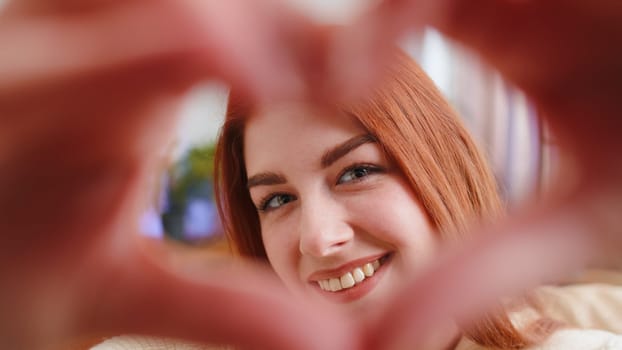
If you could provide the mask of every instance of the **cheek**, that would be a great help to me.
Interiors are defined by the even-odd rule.
[[[275,227],[272,225],[268,228],[264,228],[262,225],[262,232],[270,232],[267,234],[262,234],[263,243],[271,266],[280,278],[287,283],[295,276],[295,267],[296,257],[298,253],[298,247],[293,238],[293,231],[283,227]]]
[[[426,213],[410,190],[400,183],[395,183],[377,192],[375,201],[360,201],[359,206],[359,221],[364,222],[365,230],[375,238],[389,245],[404,257],[427,255],[435,251],[437,243],[436,235]]]

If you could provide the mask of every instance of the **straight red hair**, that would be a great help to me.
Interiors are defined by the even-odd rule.
[[[438,232],[444,241],[459,241],[465,239],[474,221],[490,220],[499,216],[503,211],[495,180],[488,165],[459,119],[432,82],[411,58],[402,52],[397,50],[393,63],[388,66],[386,78],[367,99],[337,107],[344,113],[353,116],[375,137],[388,156],[400,169]],[[231,96],[225,121],[218,141],[215,160],[215,190],[218,207],[224,230],[236,252],[241,255],[268,262],[262,241],[259,219],[246,185],[247,177],[244,156],[244,129],[246,120],[253,115],[253,106]],[[481,345],[501,349],[519,349],[531,345],[546,332],[547,327],[536,327],[544,331],[527,336],[518,331],[510,321],[506,312],[491,312],[465,331],[468,337]]]

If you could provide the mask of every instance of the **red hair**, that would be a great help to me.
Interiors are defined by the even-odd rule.
[[[470,225],[476,220],[489,220],[498,216],[503,212],[495,180],[488,165],[457,116],[431,81],[412,59],[398,50],[385,78],[367,99],[338,107],[341,111],[356,118],[377,141],[389,157],[400,169],[438,232],[444,241],[456,241],[465,239]],[[246,186],[247,177],[244,156],[244,132],[245,122],[253,113],[253,107],[231,96],[225,121],[217,144],[215,171],[215,192],[224,230],[238,254],[267,262],[266,253],[262,242],[259,219]],[[504,349],[518,349],[531,345],[534,341],[516,330],[505,312],[494,312],[479,320],[476,325],[466,330],[467,336],[481,345]]]

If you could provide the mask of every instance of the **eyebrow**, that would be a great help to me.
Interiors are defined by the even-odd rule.
[[[252,187],[259,186],[274,185],[285,184],[286,180],[284,176],[271,172],[264,172],[266,173],[261,173],[254,175],[247,180],[247,189],[250,189]]]
[[[322,168],[328,167],[341,158],[358,147],[364,144],[377,142],[376,138],[369,134],[365,134],[361,135],[355,136],[329,150],[324,153],[321,159],[321,164]]]
[[[364,134],[362,135],[355,136],[336,146],[330,149],[324,153],[321,159],[321,163],[322,168],[328,167],[341,158],[358,147],[364,144],[377,142],[376,138],[369,134]],[[279,174],[272,172],[262,172],[254,175],[248,178],[246,187],[249,189],[253,187],[259,186],[278,185],[288,183],[285,177]]]

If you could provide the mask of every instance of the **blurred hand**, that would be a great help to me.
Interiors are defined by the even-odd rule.
[[[404,344],[415,344],[446,315],[473,316],[497,297],[558,277],[587,263],[607,246],[613,248],[607,256],[619,256],[622,164],[618,162],[622,73],[621,58],[622,10],[617,1],[388,0],[352,27],[330,34],[318,32],[304,21],[267,1],[239,0],[225,2],[190,0],[103,0],[86,3],[77,0],[35,1],[12,1],[0,16],[0,192],[0,274],[3,286],[0,290],[0,338],[5,348],[42,348],[59,339],[87,333],[142,333],[275,349],[356,348],[364,336],[328,309],[291,299],[265,272],[255,267],[213,269],[201,280],[176,275],[149,259],[133,236],[148,174],[174,123],[176,107],[187,88],[206,77],[223,79],[254,98],[271,99],[305,95],[305,83],[356,90],[373,82],[374,74],[358,75],[362,82],[346,77],[381,66],[383,47],[408,29],[428,22],[478,52],[535,100],[566,153],[572,155],[579,176],[573,187],[512,219],[457,254],[449,255],[400,295],[377,328],[365,335],[366,349],[399,348]],[[345,59],[353,63],[345,76],[331,75],[331,67]],[[453,291],[460,290],[460,301]]]
[[[344,349],[348,325],[327,310],[293,300],[268,273],[257,267],[235,268],[225,265],[206,272],[202,278],[180,276],[155,262],[136,238],[138,217],[148,181],[174,126],[178,105],[188,87],[206,78],[224,79],[253,98],[266,99],[286,96],[300,87],[289,56],[290,38],[307,25],[305,21],[266,1],[122,0],[79,1],[67,0],[38,1],[11,1],[0,14],[0,213],[0,280],[0,349],[35,349],[51,347],[55,342],[84,334],[150,334],[273,349]]]
[[[593,1],[483,0],[386,0],[351,28],[345,30],[335,47],[341,47],[336,60],[348,61],[355,57],[365,57],[364,66],[379,67],[386,58],[379,49],[414,27],[430,24],[460,43],[474,50],[526,93],[534,102],[569,162],[563,164],[554,183],[562,183],[565,187],[552,190],[552,195],[493,228],[478,241],[456,254],[448,255],[424,276],[413,283],[395,302],[372,341],[374,345],[392,343],[397,349],[402,344],[414,344],[447,315],[468,318],[478,314],[497,297],[516,293],[540,283],[559,280],[585,266],[621,267],[622,239],[622,165],[620,161],[622,121],[622,47],[616,43],[622,42],[622,2],[610,0]],[[368,74],[351,85],[349,92],[371,84],[376,75]],[[346,70],[341,86],[355,79]],[[356,33],[372,33],[363,38]]]

